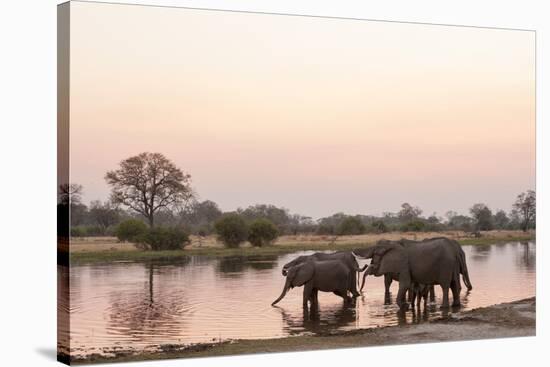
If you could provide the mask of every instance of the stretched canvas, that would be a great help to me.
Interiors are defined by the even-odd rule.
[[[136,5],[72,1],[58,5],[58,359],[65,363],[109,362],[405,344],[535,335],[536,306],[535,297],[535,31]]]

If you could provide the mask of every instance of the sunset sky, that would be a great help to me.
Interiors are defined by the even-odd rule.
[[[398,210],[403,201],[420,206],[428,216],[434,211],[441,215],[451,209],[465,214],[473,203],[484,202],[494,209],[509,210],[517,194],[535,187],[535,32],[228,12],[71,2],[71,111],[71,181],[84,185],[84,201],[108,199],[109,189],[104,179],[105,171],[115,169],[121,160],[144,151],[161,152],[192,176],[193,186],[201,198],[217,202],[224,211],[259,203],[269,203],[317,218],[338,212],[372,214]]]

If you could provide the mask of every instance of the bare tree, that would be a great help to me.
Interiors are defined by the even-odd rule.
[[[170,209],[178,207],[186,203],[194,197],[190,184],[191,178],[189,174],[184,173],[162,154],[145,152],[122,161],[119,169],[107,172],[105,179],[111,187],[111,201],[115,204],[121,204],[142,215],[148,220],[151,227],[153,227],[155,213],[162,209]]]
[[[70,216],[70,226],[76,226],[80,225],[85,222],[88,208],[82,202],[83,186],[75,183],[58,185],[58,209],[60,212],[61,218],[65,215]],[[62,214],[61,213],[64,209],[68,213]],[[61,221],[65,220],[60,218]]]
[[[414,207],[408,203],[404,203],[401,205],[401,209],[398,213],[398,216],[400,220],[404,221],[404,222],[419,218],[422,213],[422,210],[418,207],[416,206]]]
[[[458,214],[456,211],[450,210],[445,213],[445,217],[447,218],[447,223],[451,223],[453,218],[459,215]]]
[[[530,227],[534,227],[536,215],[536,194],[534,190],[529,190],[526,192],[518,195],[516,201],[513,205],[514,210],[516,210],[521,220],[521,227],[523,231],[527,231]]]
[[[58,218],[57,231],[59,237],[69,237],[71,226],[76,226],[82,224],[84,221],[87,209],[85,205],[81,203],[81,200],[83,189],[82,185],[73,183],[67,183],[58,185],[58,187],[57,220]]]
[[[58,199],[60,204],[70,204],[68,203],[77,204],[81,204],[81,198],[83,189],[82,185],[73,183],[71,184],[63,184],[59,185]]]

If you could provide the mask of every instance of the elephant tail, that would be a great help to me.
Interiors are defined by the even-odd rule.
[[[463,280],[468,290],[472,290],[472,285],[470,280],[464,252],[462,250],[459,254],[460,269],[461,275],[462,273]]]

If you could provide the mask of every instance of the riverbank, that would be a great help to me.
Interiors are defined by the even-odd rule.
[[[275,339],[253,340],[236,340],[221,342],[190,345],[163,345],[153,352],[114,351],[110,356],[96,354],[73,360],[75,364],[118,362],[159,359],[188,358],[242,354],[284,352],[374,346],[485,339],[513,337],[536,336],[536,298],[532,298],[472,310],[444,317],[425,323],[366,329],[309,336],[299,336]]]
[[[157,261],[182,259],[188,256],[195,255],[218,257],[235,256],[270,256],[300,251],[352,250],[371,246],[381,239],[397,240],[403,238],[415,240],[443,236],[457,240],[462,245],[488,245],[502,242],[527,241],[535,239],[535,232],[507,231],[493,231],[481,232],[481,237],[473,238],[470,234],[459,231],[447,232],[398,232],[352,236],[329,236],[311,235],[281,236],[273,245],[262,247],[253,247],[246,243],[237,248],[226,248],[216,240],[215,236],[202,237],[192,236],[190,245],[183,250],[165,251],[148,251],[138,250],[132,243],[120,243],[113,237],[101,237],[81,239],[71,239],[70,254],[72,264],[105,263],[116,261]]]

